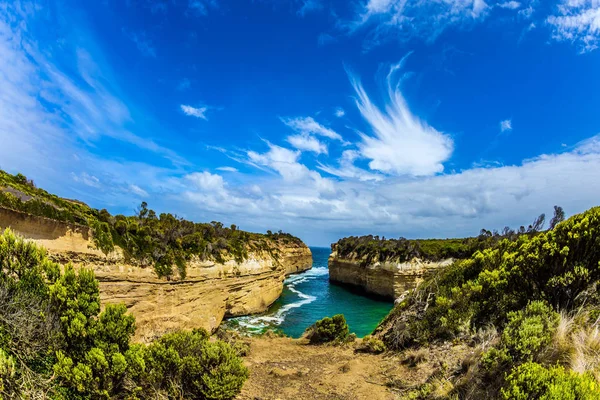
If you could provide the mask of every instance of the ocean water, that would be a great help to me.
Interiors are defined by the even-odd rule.
[[[338,314],[344,314],[351,331],[360,337],[370,334],[380,321],[385,317],[392,307],[393,303],[372,299],[335,285],[330,285],[327,266],[328,257],[330,252],[329,248],[311,248],[313,259],[313,268],[306,272],[290,276],[286,279],[281,297],[263,314],[230,319],[225,324],[230,327],[238,327],[249,332],[259,333],[267,329],[277,329],[289,336],[297,338],[301,336],[305,329],[320,319]]]

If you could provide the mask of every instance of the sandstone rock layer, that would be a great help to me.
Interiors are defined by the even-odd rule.
[[[271,250],[251,253],[241,264],[232,259],[223,263],[196,260],[188,263],[186,279],[168,281],[157,278],[152,268],[127,264],[118,250],[107,257],[93,247],[89,227],[64,223],[19,212],[0,208],[0,229],[8,227],[25,237],[33,240],[46,247],[51,258],[63,264],[70,262],[75,266],[93,269],[100,283],[100,292],[102,303],[124,303],[136,318],[136,340],[149,341],[167,332],[178,329],[204,328],[213,332],[225,317],[246,315],[265,311],[281,294],[285,275],[306,270],[312,267],[312,255],[308,246],[292,243],[274,242]]]
[[[453,260],[448,259],[435,262],[422,260],[415,258],[407,262],[375,261],[368,263],[358,257],[340,258],[334,249],[328,260],[329,278],[331,282],[356,287],[368,293],[393,301],[400,298],[415,287],[429,275],[440,268],[450,265]]]

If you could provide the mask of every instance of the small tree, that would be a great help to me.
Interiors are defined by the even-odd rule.
[[[307,329],[307,337],[312,344],[332,342],[342,342],[349,336],[349,328],[346,322],[345,317],[341,314],[337,314],[331,318],[327,317],[320,320]]]
[[[565,220],[565,213],[562,207],[554,205],[554,215],[550,222],[550,229],[554,229],[555,226],[559,223]]]

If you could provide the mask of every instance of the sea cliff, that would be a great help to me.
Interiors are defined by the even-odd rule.
[[[75,266],[93,269],[99,281],[102,304],[123,302],[137,319],[136,340],[149,341],[169,331],[177,329],[191,329],[201,327],[213,332],[225,317],[246,315],[265,311],[282,293],[284,277],[289,274],[303,271],[312,267],[312,256],[309,248],[302,243],[272,239],[267,248],[249,250],[243,262],[225,254],[221,262],[193,259],[186,265],[187,273],[185,279],[174,277],[169,280],[158,278],[152,267],[144,267],[124,258],[119,248],[106,256],[94,247],[92,230],[87,226],[50,219],[0,207],[0,229],[9,227],[19,234],[44,246],[51,258],[64,264],[70,262]]]
[[[381,261],[377,259],[367,260],[356,255],[343,257],[339,256],[335,246],[329,258],[328,263],[330,281],[333,283],[351,286],[380,297],[393,301],[400,298],[414,288],[428,276],[436,270],[452,263],[451,258],[434,261],[423,260],[415,257],[407,261],[391,260]]]

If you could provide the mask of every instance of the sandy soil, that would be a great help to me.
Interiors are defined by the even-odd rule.
[[[419,392],[419,387],[427,382],[434,383],[434,394],[441,398],[447,395],[452,386],[449,379],[461,369],[465,359],[473,356],[474,349],[464,344],[456,345],[446,343],[422,349],[376,355],[354,352],[361,339],[343,346],[322,345],[318,346],[309,345],[305,339],[262,337],[244,339],[250,343],[250,353],[243,359],[250,370],[250,376],[237,400],[338,400],[342,399],[355,400],[380,400],[413,398],[415,391]]]
[[[250,371],[250,376],[238,398],[242,400],[309,399],[356,399],[385,400],[398,398],[386,387],[386,376],[389,371],[391,360],[380,355],[360,354],[354,352],[353,346],[309,346],[304,339],[296,340],[288,338],[262,338],[250,339],[250,353],[244,360]]]

